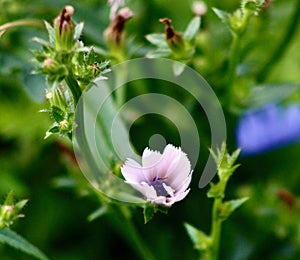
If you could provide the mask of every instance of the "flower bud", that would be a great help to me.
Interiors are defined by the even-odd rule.
[[[205,3],[201,1],[195,1],[194,3],[193,1],[192,7],[193,13],[197,16],[201,16],[205,15],[207,11],[207,7]]]
[[[54,26],[56,38],[55,44],[55,48],[58,50],[68,51],[68,50],[72,49],[75,43],[74,38],[74,28],[75,26],[72,20],[72,16],[74,12],[74,8],[69,5],[64,7],[60,15],[54,21]]]
[[[133,12],[128,8],[122,8],[111,22],[109,26],[106,30],[104,34],[105,34],[106,41],[109,47],[112,45],[114,47],[120,47],[124,44],[125,30],[124,32],[125,23],[134,16]]]
[[[3,205],[0,206],[0,229],[6,227],[8,227],[13,224],[14,221],[19,218],[24,217],[24,215],[19,213],[27,203],[27,200],[23,200],[16,203],[13,203],[13,196],[12,192],[10,192],[7,197]]]
[[[171,20],[167,18],[163,18],[159,20],[161,23],[165,24],[165,35],[166,41],[169,47],[173,53],[174,57],[180,59],[186,59],[190,57],[193,51],[190,47],[188,43],[184,40],[180,33],[176,32],[172,26],[171,25]]]

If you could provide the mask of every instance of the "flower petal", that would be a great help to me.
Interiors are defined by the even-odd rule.
[[[186,190],[188,187],[191,181],[192,175],[192,171],[189,176],[187,176],[189,177],[185,179],[183,183],[178,186],[176,190],[176,193],[180,193],[186,191]]]
[[[148,182],[150,182],[154,179],[153,178],[157,177],[158,173],[157,171],[159,162],[161,161],[162,155],[161,153],[157,151],[153,151],[148,148],[146,148],[143,153],[142,158],[142,164],[145,170],[145,178],[147,178]]]
[[[153,186],[148,185],[146,182],[142,182],[141,184],[143,187],[144,188],[143,193],[147,198],[148,199],[156,199],[158,197],[156,192]]]
[[[127,182],[138,183],[142,183],[140,182],[145,181],[145,178],[143,169],[138,163],[131,159],[127,159],[125,163],[121,168],[121,172]]]
[[[186,189],[186,191],[175,195],[174,200],[175,198],[175,202],[177,202],[182,200],[186,197],[190,190],[189,188],[187,191]]]
[[[188,178],[191,172],[191,166],[190,162],[187,157],[185,153],[181,152],[180,156],[177,163],[172,165],[174,167],[170,167],[166,175],[168,178],[166,182],[170,186],[174,189],[177,190],[182,183]]]

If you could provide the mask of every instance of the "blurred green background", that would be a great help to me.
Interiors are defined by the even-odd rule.
[[[9,191],[13,189],[18,199],[28,198],[29,202],[24,211],[26,217],[15,224],[12,228],[42,250],[52,259],[140,259],[131,244],[114,224],[109,215],[97,219],[92,222],[87,221],[88,215],[99,207],[99,199],[75,165],[69,143],[56,136],[44,141],[44,135],[51,122],[46,115],[37,111],[48,106],[43,99],[46,87],[44,78],[30,75],[33,66],[31,50],[39,47],[29,40],[35,36],[46,38],[46,33],[42,28],[28,27],[19,27],[7,31],[0,39],[0,198],[4,198]],[[243,156],[238,160],[241,165],[229,184],[228,198],[244,195],[250,196],[250,200],[225,223],[222,232],[221,259],[300,259],[300,221],[299,206],[292,209],[281,195],[282,190],[289,191],[299,202],[300,188],[300,144],[295,143],[283,148],[249,157]],[[183,222],[187,222],[209,233],[211,202],[206,196],[207,188],[199,189],[198,184],[209,146],[209,129],[202,109],[195,106],[191,112],[198,124],[201,139],[201,157],[194,173],[191,192],[185,200],[173,206],[168,215],[157,214],[151,222],[144,225],[141,211],[137,209],[134,220],[145,241],[157,259],[197,259],[198,255],[183,227]],[[0,24],[27,18],[53,21],[65,4],[72,4],[75,8],[74,20],[86,22],[82,39],[86,45],[104,46],[103,32],[109,23],[109,8],[105,1],[91,0],[80,1],[46,0],[0,0]],[[266,62],[272,50],[272,43],[278,42],[283,36],[297,0],[276,0],[270,7],[252,19],[243,40],[243,66],[249,68],[240,83],[251,87],[256,69]],[[239,0],[221,1],[207,1],[208,11],[203,19],[198,41],[196,60],[193,65],[211,85],[218,95],[222,96],[222,80],[226,72],[226,60],[231,39],[230,33],[211,10],[212,6],[231,12],[239,7]],[[136,15],[127,25],[127,34],[132,40],[133,57],[141,57],[153,47],[145,39],[144,35],[164,30],[158,19],[164,17],[170,17],[176,30],[183,31],[193,15],[191,8],[192,1],[169,0],[163,1],[129,0],[128,5]],[[298,29],[284,56],[272,69],[265,83],[289,82],[300,84],[300,29]],[[178,136],[172,125],[162,118],[151,115],[136,122],[131,131],[132,140],[139,153],[144,149],[150,136],[157,133],[156,125],[165,130],[159,134],[170,136],[167,141],[177,144]],[[228,147],[230,151],[236,149],[235,128],[239,113],[233,113],[225,110],[228,128]],[[0,245],[0,259],[33,259],[7,246]],[[181,101],[182,93],[166,90],[168,94]],[[154,123],[152,128],[147,126],[147,119]],[[295,101],[299,99],[299,90],[294,96]],[[128,98],[136,93],[128,93]]]

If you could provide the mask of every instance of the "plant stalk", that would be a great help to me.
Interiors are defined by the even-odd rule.
[[[219,256],[219,248],[221,232],[221,220],[219,217],[219,209],[222,202],[222,200],[221,198],[217,198],[214,200],[213,209],[213,214],[212,219],[213,217],[212,224],[211,237],[212,243],[211,247],[210,260],[218,260]]]
[[[280,61],[284,54],[287,50],[291,42],[294,37],[298,27],[300,19],[300,1],[296,0],[296,5],[294,9],[294,12],[289,22],[286,30],[284,35],[281,39],[278,44],[274,49],[264,66],[262,66],[262,68],[257,75],[256,79],[258,83],[261,83],[265,81],[268,77],[273,67]]]

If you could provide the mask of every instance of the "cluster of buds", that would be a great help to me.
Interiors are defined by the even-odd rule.
[[[241,3],[241,7],[232,14],[230,14],[224,11],[214,8],[213,9],[217,16],[230,28],[231,32],[235,35],[239,35],[243,34],[245,30],[248,23],[249,18],[254,15],[257,15],[265,3],[265,1],[263,0],[243,0]]]
[[[74,115],[73,108],[73,104],[69,96],[67,91],[63,91],[63,87],[57,86],[54,91],[47,92],[46,97],[50,104],[50,108],[46,110],[42,110],[39,112],[44,112],[49,113],[50,117],[54,120],[54,124],[46,133],[45,139],[46,138],[55,133],[57,133],[61,135],[65,135],[70,136],[72,131],[73,125]]]
[[[20,214],[20,212],[26,204],[27,202],[27,200],[22,200],[14,204],[13,195],[11,191],[7,196],[7,197],[3,205],[0,205],[0,229],[11,226],[14,222],[16,220],[20,218],[24,217],[24,214]]]

